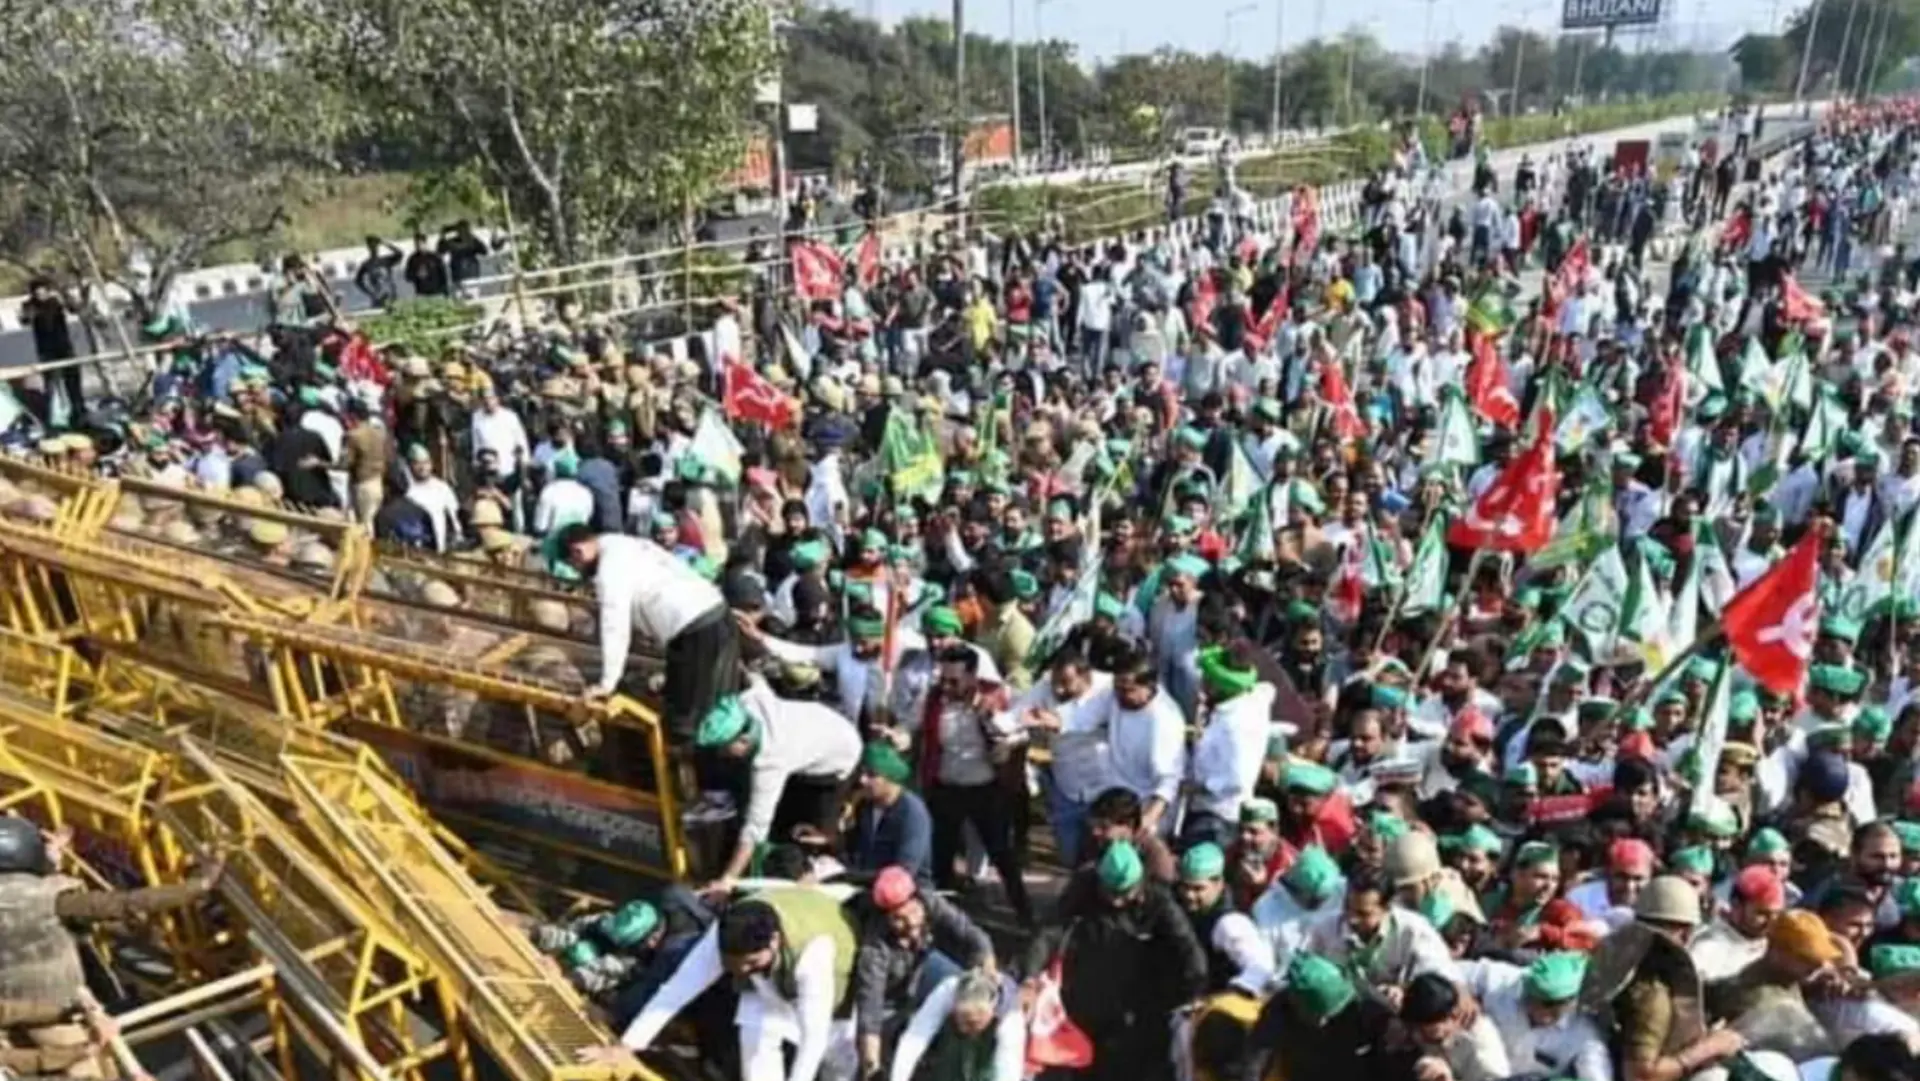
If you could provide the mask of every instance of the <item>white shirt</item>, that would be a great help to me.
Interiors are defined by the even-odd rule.
[[[1207,946],[1231,961],[1237,970],[1229,985],[1256,995],[1264,993],[1277,976],[1272,946],[1247,914],[1229,911],[1214,922]]]
[[[1767,946],[1766,939],[1749,939],[1720,919],[1716,919],[1699,933],[1688,946],[1688,951],[1703,981],[1709,982],[1729,977],[1739,972],[1765,953]]]
[[[436,476],[423,479],[411,479],[405,495],[408,500],[419,506],[431,516],[436,549],[441,552],[447,551],[451,540],[462,535],[458,521],[459,501],[452,488],[442,479]]]
[[[949,976],[934,987],[916,1009],[897,1042],[889,1075],[890,1081],[911,1081],[922,1057],[947,1023],[955,1002],[960,976]],[[994,1050],[991,1081],[1020,1081],[1024,1078],[1027,1026],[1010,978],[1003,975],[1000,1009],[994,1028]]]
[[[835,942],[831,936],[821,935],[803,948],[793,964],[795,998],[789,1002],[764,975],[754,975],[740,1000],[739,1019],[753,1013],[761,1023],[753,1027],[764,1038],[770,1036],[797,1045],[789,1078],[793,1081],[814,1081],[828,1046],[835,1002]],[[717,922],[705,932],[679,966],[620,1037],[623,1045],[638,1051],[647,1050],[661,1031],[681,1010],[724,976],[718,942],[719,927]],[[747,1048],[748,1055],[759,1049]]]
[[[344,436],[344,427],[339,419],[323,409],[309,409],[301,413],[299,426],[320,436],[328,451],[330,464],[336,468],[342,465],[342,443]]]
[[[476,457],[483,451],[490,450],[496,454],[495,474],[499,478],[506,478],[514,474],[522,461],[531,458],[531,445],[520,417],[512,410],[503,406],[490,412],[483,408],[474,411],[471,420],[471,434],[472,450]]]
[[[1099,332],[1108,331],[1111,327],[1113,297],[1113,286],[1106,281],[1094,279],[1082,284],[1078,322],[1083,329]]]
[[[1011,712],[1016,722],[1023,723],[1028,710],[1051,711],[1058,716],[1062,728],[1051,733],[1051,775],[1064,798],[1077,803],[1088,803],[1116,782],[1110,745],[1109,722],[1113,712],[1112,677],[1106,673],[1092,672],[1090,686],[1076,700],[1060,702],[1050,679],[1039,680],[1014,702]]]
[[[1252,906],[1250,915],[1273,955],[1276,972],[1285,972],[1295,954],[1306,947],[1316,921],[1330,911],[1337,912],[1343,904],[1343,890],[1337,890],[1317,908],[1308,908],[1294,897],[1282,880],[1273,881]]]
[[[1548,1027],[1534,1027],[1526,1011],[1524,1000],[1524,968],[1492,960],[1475,960],[1461,963],[1465,983],[1482,1005],[1481,1021],[1489,1021],[1500,1038],[1512,1071],[1519,1074],[1538,1072],[1557,1078],[1571,1077],[1579,1081],[1612,1081],[1611,1061],[1607,1045],[1592,1020],[1575,1010]]]
[[[844,716],[857,722],[865,705],[885,706],[880,696],[884,683],[880,670],[881,654],[877,652],[872,658],[860,658],[846,642],[816,646],[793,643],[766,634],[759,640],[771,655],[789,663],[813,665],[834,674],[839,708]],[[894,643],[894,671],[899,669],[899,658],[909,651],[926,649],[925,639],[905,626],[895,628]]]
[[[701,616],[725,608],[719,590],[685,563],[651,540],[617,534],[602,534],[598,536],[600,555],[595,580],[599,611],[599,630],[602,664],[597,690],[609,694],[616,688],[626,666],[632,633],[636,624],[648,640],[663,647]]]
[[[1393,904],[1378,934],[1383,940],[1374,952],[1364,975],[1369,985],[1405,984],[1415,976],[1431,972],[1455,980],[1458,976],[1458,968],[1444,939],[1420,913]],[[1307,948],[1331,960],[1344,963],[1352,955],[1358,943],[1350,933],[1345,922],[1343,906],[1332,905],[1312,919]]]
[[[1187,771],[1186,724],[1177,703],[1160,688],[1144,709],[1128,711],[1115,696],[1108,698],[1112,712],[1106,730],[1114,782],[1131,790],[1144,802],[1157,797],[1171,808],[1178,794],[1180,781]]]
[[[741,826],[742,842],[760,842],[769,838],[776,811],[789,779],[796,776],[822,783],[849,777],[859,763],[864,745],[854,724],[830,707],[818,703],[781,699],[764,682],[755,678],[739,698],[759,732],[759,745],[750,762],[751,774],[748,802]]]
[[[544,535],[565,524],[592,521],[594,502],[592,491],[575,478],[556,477],[542,487],[534,515],[533,530],[536,535]]]
[[[1194,748],[1191,763],[1192,780],[1198,790],[1190,796],[1189,811],[1211,813],[1229,822],[1237,821],[1242,800],[1252,796],[1271,736],[1270,710],[1277,691],[1273,686],[1264,683],[1214,709]]]

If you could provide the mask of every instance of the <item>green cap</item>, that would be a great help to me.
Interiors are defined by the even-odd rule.
[[[1504,783],[1521,787],[1532,787],[1538,785],[1538,771],[1536,766],[1529,762],[1523,762],[1508,768],[1503,772],[1502,779]]]
[[[883,553],[888,546],[889,542],[885,532],[875,528],[870,528],[863,531],[860,535],[861,547],[868,552],[877,554]]]
[[[1858,695],[1864,688],[1866,677],[1864,672],[1839,665],[1815,664],[1809,668],[1809,680],[1813,687],[1842,698],[1848,698]]]
[[[793,545],[789,554],[793,566],[798,570],[805,571],[818,566],[825,562],[829,554],[828,544],[823,540],[818,538]]]
[[[1199,579],[1208,572],[1208,562],[1195,554],[1185,553],[1170,560],[1164,565],[1168,574]]]
[[[1273,824],[1278,822],[1278,808],[1274,801],[1263,797],[1251,797],[1242,801],[1238,814],[1238,821],[1242,824]]]
[[[1559,850],[1555,845],[1542,841],[1530,841],[1521,845],[1515,854],[1514,863],[1515,868],[1527,868],[1550,863],[1557,863],[1559,859]]]
[[[1754,720],[1758,715],[1760,707],[1758,696],[1750,690],[1745,689],[1732,693],[1729,700],[1729,720],[1738,723],[1748,723]]]
[[[1022,600],[1028,600],[1039,595],[1041,588],[1038,579],[1028,571],[1017,569],[1010,572],[1009,576],[1016,598]]]
[[[1126,893],[1140,884],[1144,877],[1144,866],[1138,850],[1130,841],[1121,840],[1110,843],[1100,858],[1096,870],[1100,884],[1108,893],[1116,895]]]
[[[1125,603],[1118,597],[1111,593],[1103,591],[1096,595],[1095,610],[1095,615],[1118,621],[1124,617],[1126,609]]]
[[[569,944],[561,954],[562,961],[570,969],[578,969],[590,965],[599,960],[602,955],[598,947],[591,939],[580,938]]]
[[[1289,504],[1314,515],[1325,514],[1325,504],[1317,489],[1311,484],[1302,480],[1294,480],[1289,487]]]
[[[1181,858],[1178,870],[1183,882],[1202,882],[1224,877],[1226,862],[1225,854],[1217,844],[1205,842],[1188,849]]]
[[[1335,773],[1323,765],[1311,761],[1299,760],[1288,763],[1283,779],[1285,787],[1290,790],[1298,790],[1311,795],[1324,796],[1332,792],[1337,785],[1338,779]]]
[[[1868,952],[1868,969],[1876,979],[1884,979],[1893,976],[1920,970],[1920,946],[1891,944],[1873,946]]]
[[[1221,696],[1236,696],[1252,690],[1260,682],[1257,670],[1251,666],[1236,669],[1223,647],[1211,646],[1198,651],[1197,661],[1199,671],[1209,690]]]
[[[1754,833],[1746,848],[1746,854],[1748,859],[1767,858],[1791,852],[1790,844],[1780,831],[1771,827],[1763,827]]]
[[[946,605],[937,605],[928,609],[921,617],[921,626],[925,632],[932,635],[955,636],[963,634],[964,626],[960,616],[954,608]]]
[[[737,695],[729,695],[719,701],[706,715],[699,724],[694,741],[699,748],[708,749],[724,746],[733,742],[750,728],[750,717]]]
[[[1718,673],[1721,666],[1719,662],[1713,658],[1697,656],[1689,660],[1686,669],[1687,678],[1693,679],[1703,683],[1711,683]]]
[[[883,618],[865,616],[858,616],[847,619],[847,628],[853,639],[870,640],[883,638],[887,629]]]
[[[1286,973],[1287,991],[1301,1008],[1312,1017],[1323,1021],[1340,1013],[1354,1002],[1358,993],[1345,971],[1335,962],[1315,954],[1303,952],[1295,956]]]
[[[1169,514],[1162,519],[1162,530],[1169,535],[1175,535],[1193,532],[1197,526],[1191,517],[1178,514]]]
[[[1903,919],[1911,919],[1920,916],[1920,878],[1908,878],[1901,881],[1894,891],[1893,899]]]
[[[1892,823],[1892,827],[1899,841],[1903,854],[1911,854],[1920,853],[1920,823],[1908,820],[1897,820]]]
[[[1737,816],[1731,807],[1723,800],[1712,800],[1706,807],[1689,812],[1686,822],[1687,827],[1702,831],[1714,840],[1731,840],[1739,835],[1740,828]]]
[[[1343,885],[1344,879],[1336,860],[1320,845],[1311,845],[1300,851],[1294,862],[1282,876],[1285,885],[1297,895],[1316,904],[1332,896]]]
[[[671,513],[662,511],[653,513],[650,520],[651,529],[656,531],[674,528],[677,521]]]
[[[1383,843],[1390,843],[1394,840],[1407,834],[1410,828],[1405,820],[1396,814],[1386,811],[1376,810],[1367,817],[1366,824],[1369,831]]]
[[[1290,602],[1286,607],[1283,614],[1288,623],[1295,625],[1319,623],[1321,614],[1318,607],[1303,599],[1297,599]]]
[[[1570,1000],[1578,995],[1586,972],[1587,959],[1585,954],[1571,951],[1558,951],[1541,955],[1527,968],[1524,978],[1525,991],[1529,998],[1541,1003],[1558,1003]]]
[[[598,923],[600,933],[616,946],[630,948],[639,944],[659,926],[661,919],[659,911],[649,902],[635,899],[624,904],[601,917]]]
[[[911,768],[903,755],[892,743],[882,740],[875,740],[867,744],[863,750],[861,763],[866,772],[882,779],[898,784],[906,784],[911,776]]]
[[[321,403],[321,397],[318,388],[311,386],[303,386],[298,390],[297,399],[301,404],[310,407],[318,407]]]
[[[1498,835],[1484,825],[1475,824],[1458,834],[1450,835],[1442,839],[1440,846],[1446,850],[1477,851],[1497,858],[1504,851],[1504,844]]]
[[[1176,431],[1176,439],[1182,445],[1191,449],[1203,449],[1207,442],[1207,433],[1200,429],[1192,426],[1185,426]]]
[[[1714,856],[1712,850],[1703,845],[1695,845],[1673,852],[1669,859],[1670,868],[1677,873],[1690,873],[1704,875],[1712,874],[1714,867]]]
[[[1892,733],[1893,721],[1884,708],[1877,706],[1868,706],[1861,708],[1852,723],[1852,732],[1854,736],[1868,739],[1877,745],[1885,743]]]
[[[1406,688],[1376,684],[1370,687],[1369,698],[1371,705],[1376,709],[1393,710],[1407,707],[1409,697]]]
[[[1839,614],[1831,614],[1820,619],[1818,632],[1821,637],[1829,637],[1852,643],[1857,640],[1863,629],[1858,621]]]

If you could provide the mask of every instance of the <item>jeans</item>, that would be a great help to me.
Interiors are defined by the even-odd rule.
[[[1110,332],[1106,330],[1097,330],[1080,326],[1080,350],[1084,369],[1090,378],[1098,378],[1105,368],[1109,351]]]
[[[1012,908],[1023,923],[1032,923],[1032,908],[1022,875],[1020,854],[1014,845],[1012,801],[1002,784],[991,782],[980,785],[954,785],[937,783],[926,789],[925,798],[932,817],[934,873],[937,886],[950,890],[958,885],[953,867],[965,826],[971,824],[979,835],[991,863],[1001,877]]]
[[[1047,808],[1048,819],[1054,833],[1061,862],[1064,867],[1071,869],[1079,865],[1086,832],[1090,804],[1068,798],[1053,779],[1051,772],[1042,773],[1042,786]]]

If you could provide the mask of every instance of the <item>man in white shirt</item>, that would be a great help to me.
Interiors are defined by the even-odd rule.
[[[1088,809],[1097,796],[1115,783],[1108,726],[1112,715],[1112,677],[1092,670],[1084,653],[1064,651],[1053,660],[1048,679],[1034,683],[1012,706],[1013,717],[1031,733],[1046,733],[1051,759],[1043,779],[1049,818],[1064,867],[1078,867]]]
[[[1464,964],[1465,986],[1479,1001],[1483,1013],[1503,1039],[1509,1061],[1520,1074],[1535,1073],[1578,1081],[1612,1081],[1611,1058],[1605,1041],[1593,1021],[1577,1012],[1577,1000],[1587,966],[1586,955],[1575,952],[1544,953],[1525,969],[1490,959]]]
[[[841,815],[843,790],[860,761],[864,745],[854,724],[827,706],[817,703],[782,699],[756,677],[740,695],[728,695],[703,717],[694,739],[697,748],[746,763],[750,770],[748,800],[733,853],[709,892],[726,893],[745,872],[758,846],[787,839],[783,825],[810,827],[819,836],[834,837]]]
[[[536,505],[532,532],[537,536],[543,536],[567,524],[592,521],[594,509],[593,492],[578,480],[579,456],[571,447],[553,457],[549,465],[551,477],[541,490]]]
[[[924,1055],[943,1034],[952,1039],[990,1042],[992,1052],[982,1081],[1022,1081],[1026,1072],[1025,1054],[1028,1030],[1018,991],[1009,975],[972,971],[943,979],[923,998],[896,1044],[889,1076],[890,1081],[912,1081]]]
[[[1212,705],[1207,723],[1195,745],[1190,764],[1192,784],[1183,836],[1189,846],[1208,840],[1227,848],[1235,840],[1242,801],[1253,796],[1272,735],[1271,708],[1277,692],[1272,685],[1260,681],[1251,656],[1245,648],[1208,647],[1199,652],[1198,667]]]
[[[591,699],[612,695],[624,676],[635,626],[665,653],[664,717],[669,735],[683,742],[691,737],[697,724],[723,697],[740,687],[738,631],[717,588],[684,561],[649,540],[624,535],[596,533],[590,524],[578,523],[561,528],[553,543],[568,566],[594,583],[598,600],[601,668],[597,682],[586,692]]]
[[[1415,977],[1406,987],[1399,1013],[1423,1058],[1436,1059],[1454,1081],[1501,1081],[1513,1075],[1506,1046],[1492,1018],[1481,1012],[1465,1023],[1460,1018],[1460,992],[1451,978],[1434,973],[1425,973]],[[1422,1062],[1415,1062],[1414,1077],[1428,1077],[1433,1072]]]
[[[1694,938],[1687,949],[1703,982],[1725,979],[1739,972],[1766,953],[1768,928],[1786,905],[1785,887],[1776,868],[1766,864],[1753,864],[1743,869],[1733,880],[1729,906]]]
[[[491,451],[494,479],[501,491],[514,498],[519,508],[518,493],[525,463],[531,459],[532,449],[526,430],[518,413],[504,406],[492,384],[487,382],[482,391],[479,406],[473,410],[470,423],[471,451],[479,462],[484,451]],[[515,523],[523,521],[523,511],[516,509]]]
[[[1171,810],[1187,769],[1186,722],[1176,702],[1159,685],[1153,659],[1143,651],[1136,651],[1119,664],[1113,676],[1107,732],[1109,763],[1115,782],[1138,795],[1142,808],[1142,829],[1166,836],[1172,824]]]
[[[462,533],[459,519],[460,505],[454,490],[442,479],[434,475],[431,454],[423,445],[413,443],[406,452],[410,481],[404,498],[418,506],[429,515],[432,524],[436,551],[447,552],[452,542],[458,540]]]
[[[1113,312],[1117,298],[1109,279],[1110,269],[1103,263],[1092,268],[1089,279],[1081,286],[1078,316],[1080,334],[1080,349],[1084,368],[1090,379],[1099,380],[1108,354]]]
[[[740,1081],[809,1081],[851,1078],[857,1061],[850,1017],[836,1016],[852,999],[847,992],[859,939],[850,914],[833,894],[813,885],[767,888],[734,904],[706,931],[612,1047],[587,1049],[581,1057],[593,1064],[639,1069],[634,1052],[647,1050],[671,1020],[722,978],[730,977],[740,992],[735,1018],[740,1040]],[[792,1065],[787,1065],[788,1045],[792,1045]]]

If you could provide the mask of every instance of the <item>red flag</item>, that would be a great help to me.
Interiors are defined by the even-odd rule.
[[[1509,370],[1489,335],[1473,334],[1471,343],[1472,357],[1466,373],[1466,388],[1469,401],[1480,415],[1500,426],[1510,428],[1518,424],[1521,418],[1520,404],[1511,391]]]
[[[1211,317],[1218,300],[1218,287],[1212,272],[1203,272],[1195,284],[1189,311],[1189,326],[1196,332],[1203,328],[1212,329]]]
[[[1649,404],[1649,436],[1654,443],[1662,448],[1670,447],[1683,422],[1686,396],[1684,365],[1675,358],[1669,360],[1662,385]]]
[[[1814,645],[1819,617],[1817,586],[1819,553],[1822,540],[1820,530],[1810,528],[1789,554],[1729,601],[1721,615],[1721,624],[1737,661],[1763,686],[1779,696],[1796,692],[1805,676]]]
[[[797,241],[791,247],[790,256],[796,292],[808,300],[835,300],[840,298],[845,275],[844,263],[840,255],[827,245],[814,241]]]
[[[1532,552],[1546,545],[1557,528],[1554,515],[1559,479],[1554,458],[1551,415],[1543,413],[1541,431],[1522,453],[1507,464],[1486,491],[1448,528],[1447,543],[1460,547],[1516,552]]]
[[[723,363],[723,410],[732,419],[761,423],[776,430],[788,427],[794,420],[793,401],[751,368],[728,356]]]
[[[881,269],[881,246],[877,232],[870,228],[856,246],[853,253],[859,284],[864,288],[870,288],[879,282]]]
[[[1723,227],[1721,237],[1721,246],[1723,250],[1739,250],[1744,248],[1750,239],[1752,221],[1750,212],[1743,206],[1734,213]]]
[[[1550,307],[1557,307],[1558,301],[1571,294],[1579,288],[1591,265],[1586,237],[1581,237],[1567,253],[1553,276],[1548,294],[1555,303]]]
[[[1087,1034],[1075,1024],[1067,1013],[1062,1000],[1063,960],[1057,953],[1035,980],[1038,986],[1029,1011],[1027,1026],[1026,1069],[1030,1076],[1049,1068],[1082,1069],[1092,1066],[1094,1055],[1093,1044]]]
[[[1365,426],[1360,417],[1339,361],[1324,361],[1322,365],[1319,393],[1321,398],[1331,411],[1334,430],[1337,437],[1342,440],[1358,439],[1365,434]]]
[[[1328,610],[1336,621],[1348,625],[1358,624],[1364,604],[1365,589],[1363,567],[1364,561],[1362,553],[1366,542],[1356,536],[1345,548],[1342,560],[1327,596]]]
[[[1283,285],[1253,328],[1246,333],[1245,350],[1250,356],[1264,349],[1277,333],[1289,305],[1289,290]]]
[[[1782,300],[1780,314],[1783,322],[1792,323],[1812,322],[1827,317],[1824,305],[1807,294],[1790,273],[1782,278]]]
[[[1310,259],[1317,246],[1319,227],[1319,215],[1316,189],[1303,185],[1294,189],[1291,212],[1291,221],[1295,237],[1293,250],[1290,254],[1290,265],[1298,264],[1303,252]]]

